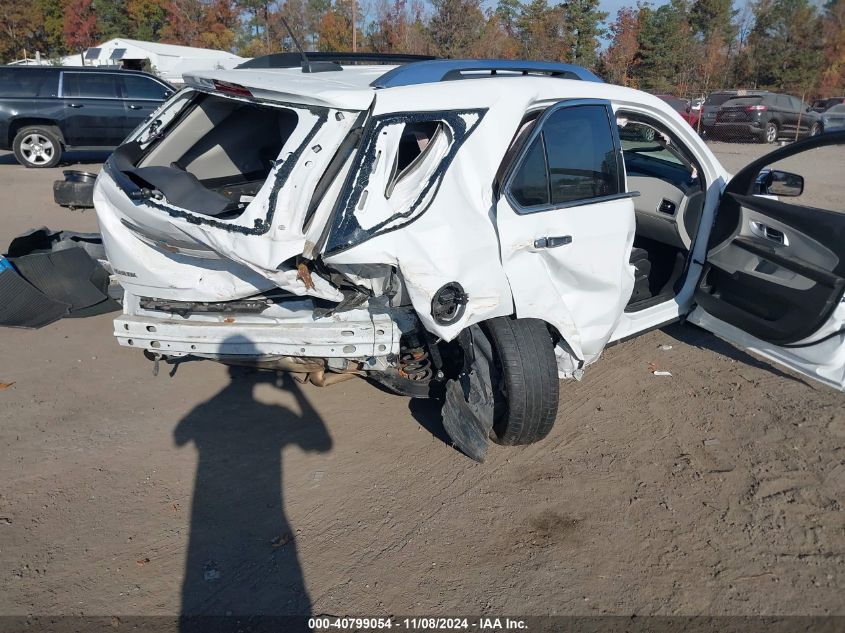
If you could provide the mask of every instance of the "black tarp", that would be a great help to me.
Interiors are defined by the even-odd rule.
[[[64,317],[80,317],[106,313],[120,309],[119,304],[109,296],[110,275],[101,262],[106,260],[99,234],[56,231],[42,228],[27,232],[11,241],[6,257],[0,256],[0,326],[38,328]]]

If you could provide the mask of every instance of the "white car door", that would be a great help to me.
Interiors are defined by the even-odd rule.
[[[731,342],[836,388],[845,388],[845,210],[827,210],[794,204],[755,195],[757,178],[763,168],[781,160],[809,150],[829,145],[845,145],[844,131],[816,136],[779,149],[750,164],[731,180],[724,191],[710,237],[705,265],[695,295],[697,306],[688,317],[689,321]],[[791,194],[785,187],[803,190],[803,182],[788,175],[780,175],[781,182],[767,192],[782,196]]]
[[[601,352],[630,298],[634,280],[629,260],[635,229],[635,217],[631,194],[626,193],[624,171],[614,114],[608,101],[578,99],[560,102],[543,112],[533,123],[526,123],[514,144],[519,150],[502,179],[496,213],[502,260],[511,287],[517,318],[536,317],[554,325],[579,360],[589,364]]]

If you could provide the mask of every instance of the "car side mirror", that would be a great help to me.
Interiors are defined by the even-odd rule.
[[[758,186],[758,193],[787,197],[794,197],[799,196],[803,193],[804,187],[804,179],[801,175],[779,170],[762,170],[757,180]]]

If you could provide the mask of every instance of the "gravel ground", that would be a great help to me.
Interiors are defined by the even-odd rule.
[[[150,362],[112,342],[111,317],[61,321],[38,331],[0,330],[0,383],[14,383],[0,391],[0,614],[326,613],[331,614],[845,614],[845,396],[759,361],[690,326],[673,325],[612,347],[580,383],[562,383],[558,422],[547,440],[526,448],[493,447],[485,464],[472,463],[447,445],[435,406],[392,396],[359,379],[323,389],[280,382],[271,374],[229,369],[210,362],[192,362],[154,378]],[[51,184],[61,170],[27,170],[0,156],[3,219],[0,244],[33,225],[95,231],[94,213],[71,213],[52,204]],[[843,202],[824,183],[842,185],[842,149],[802,159],[800,171],[820,184],[808,198],[814,204]],[[767,147],[713,143],[713,150],[734,171]],[[650,364],[671,371],[672,377],[654,377]]]

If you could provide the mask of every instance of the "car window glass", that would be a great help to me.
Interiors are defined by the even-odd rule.
[[[841,214],[845,212],[842,202],[845,198],[845,179],[841,179],[841,165],[845,164],[845,146],[837,144],[803,151],[795,155],[774,162],[766,166],[768,169],[780,171],[799,176],[804,188],[798,188],[798,194],[780,196],[785,203],[806,207],[810,210],[818,209]],[[778,180],[788,183],[794,178],[781,176]],[[788,239],[796,239],[796,235]]]
[[[0,93],[5,97],[22,97],[55,96],[58,83],[58,73],[54,71],[38,69],[1,69],[0,74]]]
[[[146,77],[130,75],[126,75],[121,78],[124,86],[124,95],[129,99],[156,100],[164,100],[167,90],[163,85],[153,80]]]
[[[802,110],[803,110],[802,103],[799,99],[790,96],[788,98],[790,102],[790,109],[796,112]]]
[[[557,109],[544,121],[538,137],[532,142],[511,184],[511,196],[523,207],[562,204],[621,193],[616,149],[605,106],[596,105],[583,105]]]
[[[116,78],[114,74],[84,73],[66,73],[63,73],[63,96],[68,97],[93,98],[110,98],[114,99],[118,98]]]
[[[512,181],[510,189],[511,194],[518,204],[524,207],[547,205],[549,201],[548,177],[542,136],[538,136],[532,143]]]
[[[731,99],[724,103],[724,107],[728,108],[731,107],[741,107],[760,104],[763,100],[763,98],[759,96],[754,97],[743,97]]]
[[[828,110],[828,112],[835,113],[845,113],[845,104],[840,104],[834,106]]]
[[[713,93],[708,96],[705,101],[703,105],[714,106],[719,106],[735,96],[735,95],[728,93]]]
[[[626,172],[627,176],[635,176],[655,178],[671,183],[677,187],[686,190],[697,182],[702,182],[699,176],[699,168],[695,166],[695,160],[689,150],[672,134],[663,129],[661,125],[652,121],[639,120],[635,113],[633,117],[621,111],[617,116],[617,122]]]
[[[616,153],[606,109],[602,106],[577,106],[558,110],[544,123],[543,130],[549,174],[550,200],[552,204],[564,203],[594,197],[620,194]]]

